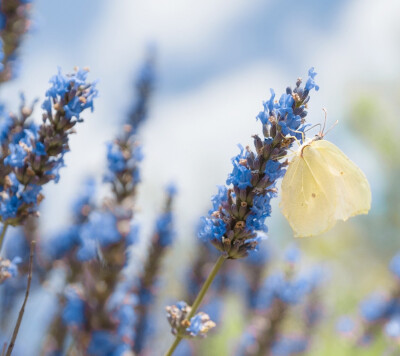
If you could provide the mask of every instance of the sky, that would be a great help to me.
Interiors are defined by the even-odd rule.
[[[141,132],[145,156],[142,172],[143,182],[139,195],[138,213],[150,229],[150,221],[160,208],[163,187],[172,180],[176,182],[180,192],[177,204],[180,234],[192,239],[196,222],[208,209],[210,196],[216,192],[215,185],[224,183],[231,168],[230,158],[238,152],[237,144],[252,144],[251,135],[260,132],[260,125],[255,119],[272,86],[279,95],[299,77],[306,78],[308,69],[313,66],[319,74],[316,79],[322,90],[312,94],[308,119],[313,124],[323,121],[322,107],[328,109],[328,122],[341,121],[328,138],[336,144],[366,172],[378,202],[382,187],[378,160],[368,146],[346,128],[346,116],[353,88],[375,80],[399,79],[392,73],[399,73],[400,57],[398,12],[400,4],[394,0],[313,1],[243,0],[206,0],[199,2],[177,0],[168,2],[127,0],[113,1],[96,0],[78,1],[39,0],[34,2],[32,31],[26,39],[21,50],[20,76],[0,90],[11,108],[17,108],[19,91],[23,89],[28,99],[43,98],[49,79],[59,67],[68,72],[75,66],[90,66],[90,78],[98,81],[100,95],[95,104],[95,113],[85,115],[86,121],[71,140],[71,151],[66,158],[67,167],[63,169],[60,184],[48,186],[42,213],[45,231],[55,231],[67,223],[71,203],[84,177],[91,174],[100,179],[105,167],[105,143],[114,137],[125,118],[134,97],[133,81],[149,47],[157,50],[157,84],[150,115]],[[282,220],[278,211],[270,223]],[[40,119],[39,106],[34,115]]]

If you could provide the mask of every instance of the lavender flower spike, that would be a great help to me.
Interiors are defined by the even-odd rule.
[[[188,338],[205,337],[208,331],[217,325],[212,321],[210,319],[208,315],[202,312],[198,313],[189,320],[187,318],[192,308],[185,303],[186,302],[181,301],[175,305],[166,307],[167,314],[167,318],[170,324],[172,329],[172,333],[182,338]]]
[[[29,17],[31,6],[30,1],[24,0],[2,0],[0,3],[0,36],[3,41],[3,54],[0,58],[0,83],[8,81],[14,78],[18,73],[18,50],[19,48],[25,33],[29,30],[31,22]]]
[[[172,205],[176,194],[176,187],[171,183],[166,189],[166,203],[163,211],[156,221],[154,231],[149,248],[147,257],[144,265],[142,274],[138,280],[135,290],[138,297],[138,305],[136,306],[137,320],[135,326],[136,335],[134,345],[134,351],[140,355],[146,347],[146,342],[149,337],[152,323],[151,314],[151,309],[157,295],[157,285],[158,275],[160,271],[165,254],[167,250],[172,244],[175,236],[174,225],[173,209]]]
[[[0,137],[0,221],[8,225],[21,225],[28,216],[36,214],[39,204],[43,198],[41,194],[42,186],[53,180],[58,183],[59,177],[59,171],[64,165],[64,154],[69,151],[68,141],[73,128],[77,123],[83,121],[80,115],[87,108],[93,109],[93,100],[97,95],[95,84],[86,82],[88,71],[84,69],[69,75],[63,75],[60,69],[57,75],[51,78],[52,87],[45,93],[47,98],[41,107],[45,110],[43,117],[43,122],[39,127],[27,121],[33,111],[33,107],[27,107],[23,96],[19,115],[6,115],[5,125],[1,128]]]
[[[202,226],[199,232],[200,239],[209,240],[226,258],[235,259],[246,257],[249,251],[256,249],[261,239],[259,231],[267,232],[265,221],[271,214],[270,200],[277,195],[276,183],[278,179],[283,177],[288,161],[282,161],[294,141],[294,137],[302,138],[300,132],[305,129],[306,105],[309,100],[309,93],[311,89],[319,90],[314,80],[316,74],[312,68],[309,72],[309,78],[304,88],[299,78],[294,89],[287,88],[286,93],[281,96],[279,101],[275,100],[275,93],[271,88],[271,98],[264,105],[264,110],[256,117],[262,124],[264,139],[255,134],[254,139],[255,151],[239,146],[241,152],[232,159],[233,169],[226,182],[228,186],[220,187],[217,195],[212,198],[213,206],[208,215],[202,218]]]

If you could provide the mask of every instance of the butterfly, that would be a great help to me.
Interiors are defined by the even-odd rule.
[[[371,193],[369,184],[366,177],[359,167],[354,163],[334,144],[324,139],[324,133],[319,133],[312,139],[307,141],[302,144],[289,164],[281,185],[282,198],[280,204],[281,211],[288,221],[294,232],[295,237],[302,237],[319,235],[333,227],[337,220],[346,220],[354,215],[367,214],[371,205]]]

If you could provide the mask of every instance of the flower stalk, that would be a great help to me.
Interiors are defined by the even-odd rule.
[[[4,223],[0,237],[0,253],[2,249],[2,247],[3,241],[8,227],[8,223]]]
[[[187,322],[190,323],[189,321],[195,314],[202,302],[207,292],[218,273],[226,260],[226,256],[221,255],[216,262],[213,268],[204,283],[196,298],[186,319]],[[168,356],[172,355],[174,351],[179,344],[183,337],[177,335],[173,343],[165,355]]]

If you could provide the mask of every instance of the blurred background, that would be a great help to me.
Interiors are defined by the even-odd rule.
[[[339,119],[339,123],[327,138],[342,149],[365,173],[371,185],[373,201],[369,215],[356,217],[345,223],[339,222],[330,232],[318,237],[296,241],[307,261],[320,264],[328,270],[323,292],[326,320],[317,331],[309,355],[379,355],[385,347],[385,340],[378,340],[372,349],[354,350],[338,336],[335,327],[336,318],[343,314],[356,314],[359,301],[372,291],[389,288],[394,282],[388,271],[388,263],[399,247],[400,169],[400,142],[397,136],[400,88],[400,2],[393,0],[283,1],[273,0],[163,1],[101,0],[71,1],[38,0],[33,2],[32,27],[22,46],[19,78],[2,86],[0,93],[11,110],[18,107],[20,90],[24,92],[28,100],[43,98],[49,79],[60,66],[66,73],[76,67],[91,67],[90,79],[98,79],[99,96],[93,114],[85,113],[85,122],[71,140],[71,151],[66,157],[60,182],[46,187],[40,222],[45,236],[67,225],[71,204],[86,176],[93,175],[100,180],[105,168],[106,142],[114,137],[128,113],[134,92],[134,78],[150,48],[156,52],[156,87],[149,118],[140,131],[145,158],[142,165],[142,182],[139,189],[137,217],[143,227],[142,237],[150,234],[154,217],[159,212],[164,186],[174,180],[179,190],[175,207],[177,237],[176,247],[167,257],[168,275],[163,279],[162,286],[171,285],[192,257],[197,221],[210,209],[210,196],[216,193],[216,185],[224,183],[231,168],[231,158],[238,153],[237,144],[252,144],[251,134],[260,133],[260,125],[255,118],[273,87],[279,95],[299,77],[306,78],[308,69],[315,66],[320,91],[311,94],[307,121],[313,124],[323,122],[323,107],[328,110],[328,125]],[[232,349],[242,330],[241,321],[228,319],[214,335],[203,341],[204,355],[225,355]],[[274,201],[268,236],[278,260],[287,245],[293,243],[292,232],[278,209],[279,198]],[[177,299],[179,295],[169,288],[165,299]],[[28,319],[36,317],[28,309],[24,329],[28,333]],[[171,336],[166,334],[162,346],[170,342]],[[40,120],[40,109],[35,116]],[[164,314],[162,304],[159,313]]]

